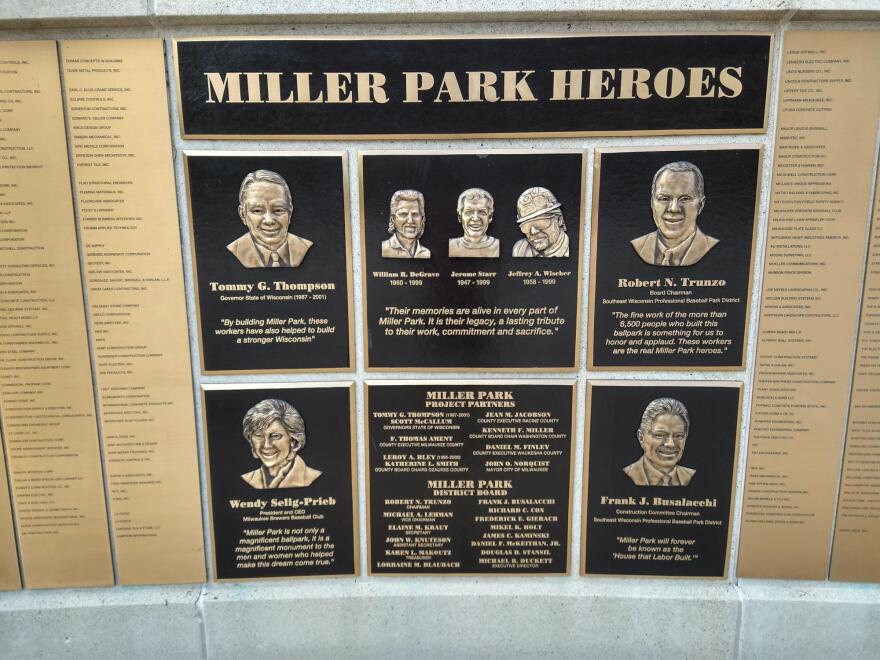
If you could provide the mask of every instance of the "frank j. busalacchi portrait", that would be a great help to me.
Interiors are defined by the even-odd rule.
[[[683,403],[675,399],[663,397],[653,400],[645,407],[637,433],[638,441],[643,451],[643,456],[633,463],[623,468],[623,472],[638,486],[688,486],[696,470],[678,464],[682,457],[690,428],[690,419],[687,409]]]

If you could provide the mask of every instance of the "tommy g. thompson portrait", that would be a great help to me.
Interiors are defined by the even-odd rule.
[[[680,400],[664,397],[655,399],[648,404],[643,412],[637,432],[637,438],[644,454],[636,461],[622,469],[636,486],[687,486],[697,470],[678,465],[682,457],[690,427],[690,418],[686,407]]]
[[[697,264],[720,240],[702,233],[696,222],[706,204],[704,177],[697,165],[687,161],[676,161],[664,165],[654,175],[651,188],[651,208],[656,229],[631,241],[634,250],[645,263],[657,266],[688,266]]]
[[[308,466],[299,454],[306,444],[305,423],[300,413],[288,402],[278,399],[264,399],[248,410],[242,421],[243,434],[251,449],[252,456],[262,464],[254,470],[241,475],[242,479],[255,489],[295,488],[309,486],[323,473]]]
[[[381,255],[385,258],[421,259],[428,259],[432,256],[430,250],[419,242],[425,230],[426,223],[424,194],[416,190],[399,190],[394,192],[390,200],[390,214],[388,226],[388,233],[392,236],[381,243]]]
[[[289,232],[293,219],[293,204],[290,189],[285,179],[275,172],[260,169],[247,174],[240,185],[238,215],[249,231],[226,247],[245,268],[278,267],[299,267],[314,242]]]

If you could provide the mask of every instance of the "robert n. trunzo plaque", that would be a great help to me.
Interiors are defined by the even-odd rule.
[[[349,370],[352,366],[350,248],[346,160],[341,153],[324,154],[188,152],[185,158],[200,330],[202,367],[205,373],[264,372],[287,372],[297,370]]]
[[[584,152],[544,152],[536,150],[527,152],[408,153],[365,153],[361,155],[363,280],[366,297],[365,329],[368,369],[401,368],[572,369],[576,368],[581,260]]]
[[[574,389],[572,381],[521,381],[439,382],[393,381],[367,382],[368,482],[370,572],[374,574],[567,574],[569,553],[572,426]]]
[[[591,299],[589,363],[592,368],[625,368],[740,369],[744,367],[746,326],[748,319],[761,154],[760,146],[729,146],[699,149],[597,150],[594,185],[591,266]]]
[[[203,385],[203,411],[205,423],[215,578],[234,580],[321,575],[353,575],[357,573],[356,466],[353,438],[353,385],[349,383],[315,383],[291,385]]]
[[[631,382],[595,381],[587,383],[588,441],[585,453],[582,573],[682,577],[725,577],[727,569],[742,389],[739,382]]]
[[[197,38],[174,41],[182,127],[184,138],[260,137],[339,138],[510,136],[658,133],[764,132],[771,34],[717,34],[659,35],[480,35],[445,37]]]

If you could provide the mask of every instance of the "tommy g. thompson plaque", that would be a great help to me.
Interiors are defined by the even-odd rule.
[[[366,305],[367,368],[402,368],[571,369],[576,368],[581,261],[584,155],[581,151],[533,152],[366,152],[361,154],[362,268]]]
[[[594,183],[591,264],[591,298],[589,363],[592,368],[626,368],[739,369],[744,367],[746,326],[748,319],[761,154],[760,146],[725,146],[711,148],[619,150],[597,150]]]
[[[202,389],[206,438],[214,564],[216,579],[246,579],[322,575],[353,575],[357,573],[356,468],[353,438],[353,384],[345,382],[286,385],[206,385]]]
[[[742,386],[735,382],[710,382],[590,381],[587,394],[588,440],[585,452],[582,562],[581,573],[683,577],[724,577],[727,569]]]
[[[205,373],[286,372],[297,370],[347,370],[352,368],[350,254],[346,162],[340,153],[320,154],[187,152],[185,158],[200,331],[202,367]]]

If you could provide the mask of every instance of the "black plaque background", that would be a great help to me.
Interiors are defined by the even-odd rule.
[[[186,159],[191,207],[200,319],[203,366],[206,371],[238,371],[349,368],[348,267],[346,261],[346,223],[342,158],[338,156],[278,156],[246,153],[242,155],[188,155]],[[268,169],[284,177],[291,189],[294,209],[289,231],[314,242],[300,266],[295,268],[245,268],[225,246],[248,231],[237,213],[239,188],[246,174],[258,169]],[[304,343],[235,344],[233,336],[215,336],[212,329],[219,326],[219,318],[252,317],[302,317],[329,318],[336,327],[336,333],[317,335],[313,341]],[[225,302],[209,289],[208,282],[239,283],[273,282],[277,280],[294,283],[335,282],[336,290],[315,292],[327,295],[327,300]],[[292,292],[254,291],[281,295]]]
[[[350,425],[349,385],[338,387],[310,388],[280,388],[225,390],[204,390],[206,433],[209,455],[210,491],[215,563],[218,579],[268,578],[311,575],[355,574],[353,534],[351,441],[353,430]],[[252,406],[265,398],[279,398],[293,405],[305,420],[307,441],[301,455],[308,466],[323,472],[309,487],[262,490],[251,487],[240,476],[259,466],[242,434],[242,418]],[[236,569],[234,552],[243,528],[280,527],[295,527],[325,527],[335,544],[335,562],[328,567]],[[256,515],[256,509],[231,509],[228,499],[254,500],[270,498],[335,497],[336,505],[308,507],[310,511],[326,514],[324,520],[317,521],[266,523],[242,522],[242,515]]]
[[[570,493],[572,385],[516,385],[500,380],[498,384],[472,385],[466,384],[368,385],[369,498],[371,566],[372,573],[518,573],[568,573],[567,563]],[[514,490],[509,493],[508,498],[537,498],[556,497],[557,508],[548,508],[548,513],[558,514],[558,522],[542,523],[560,545],[552,550],[552,563],[533,570],[518,569],[500,570],[478,564],[479,549],[470,547],[469,540],[479,538],[478,530],[489,530],[490,523],[472,521],[478,512],[477,497],[452,497],[456,518],[448,520],[450,527],[446,534],[452,536],[453,555],[443,560],[461,559],[461,568],[408,569],[404,568],[377,568],[376,562],[384,557],[383,549],[386,535],[400,535],[387,529],[390,523],[400,523],[399,519],[382,517],[384,498],[406,498],[423,499],[432,496],[426,482],[430,479],[462,480],[467,479],[514,479]],[[562,450],[547,473],[511,472],[480,472],[475,468],[489,457],[467,456],[468,434],[479,431],[478,417],[491,410],[550,411],[558,420],[557,431],[568,435],[553,448]],[[407,433],[452,435],[466,443],[460,448],[421,449],[380,447],[379,443],[387,440],[393,432],[381,430],[386,420],[373,418],[373,411],[471,411],[471,420],[453,420],[461,425],[461,430],[413,431]],[[380,456],[391,453],[423,453],[428,452],[439,454],[462,454],[460,465],[472,467],[468,472],[376,473],[373,468],[384,465]],[[427,390],[436,391],[457,391],[506,390],[513,391],[517,409],[493,408],[424,408]],[[471,447],[484,449],[487,444],[500,444],[504,440],[473,440]],[[388,556],[389,560],[400,560],[404,557]]]
[[[585,572],[601,574],[712,577],[723,577],[728,544],[732,481],[735,469],[734,459],[738,433],[740,388],[732,387],[652,385],[634,386],[593,385],[589,419],[589,466],[586,521]],[[679,399],[688,409],[691,425],[681,464],[697,470],[688,487],[637,487],[622,469],[639,459],[643,453],[636,434],[645,406],[659,396]],[[593,516],[614,517],[616,509],[646,509],[640,506],[599,504],[602,495],[610,497],[649,497],[701,499],[718,498],[718,507],[713,509],[700,508],[704,518],[723,519],[723,526],[593,523]],[[610,553],[626,549],[615,541],[617,535],[660,538],[666,536],[693,538],[698,542],[693,548],[702,556],[692,561],[672,561],[666,562],[613,559]],[[688,507],[678,507],[682,510],[696,510]],[[677,507],[655,507],[673,510]]]
[[[612,132],[762,129],[764,123],[770,35],[730,35],[694,35],[444,39],[241,40],[177,41],[177,61],[184,134],[190,137],[221,135],[297,135],[427,135],[592,132]],[[663,98],[578,101],[552,101],[552,70],[644,67],[653,74],[664,68],[715,67],[719,70],[728,66],[742,67],[743,92],[736,98],[711,99]],[[322,81],[324,72],[358,72],[382,72],[387,78],[388,103],[294,104],[207,103],[206,72],[312,72],[313,85]],[[423,103],[404,103],[403,71],[425,71],[435,75],[437,90],[444,71],[454,71],[461,77],[468,71],[492,71],[535,70],[528,80],[537,101],[526,102],[434,103],[431,95]]]
[[[742,365],[753,249],[757,178],[761,152],[757,147],[707,150],[623,152],[602,152],[598,201],[598,220],[592,228],[595,238],[594,296],[591,303],[593,331],[593,364],[597,367],[732,367]],[[706,204],[698,219],[698,226],[703,232],[720,240],[697,264],[682,267],[656,266],[644,263],[629,241],[655,230],[650,203],[651,182],[657,170],[665,164],[680,160],[691,161],[699,167],[704,176]],[[674,310],[689,312],[721,310],[729,313],[718,325],[733,342],[725,354],[692,354],[612,355],[612,347],[605,345],[605,338],[611,338],[619,322],[611,316],[613,311],[669,311]],[[694,291],[692,297],[740,297],[739,304],[680,304],[662,303],[631,305],[601,305],[602,298],[661,298],[648,295],[649,288],[618,288],[618,278],[646,280],[683,277],[694,279],[726,279],[725,287],[677,287]]]
[[[582,170],[582,153],[506,153],[465,154],[364,155],[361,176],[363,191],[362,199],[367,313],[368,367],[399,367],[574,368],[579,301]],[[535,307],[560,305],[559,314],[567,320],[553,336],[455,336],[451,337],[387,336],[377,322],[387,305],[418,307]],[[539,185],[551,190],[561,203],[569,238],[570,254],[568,258],[515,258],[510,255],[514,244],[523,237],[516,222],[516,200],[524,190]],[[494,196],[494,218],[488,233],[500,240],[500,258],[494,259],[448,258],[448,239],[462,235],[457,216],[457,200],[462,191],[479,186]],[[407,188],[419,189],[425,196],[426,231],[419,241],[431,250],[431,259],[394,259],[381,257],[381,242],[388,239],[389,203],[394,191]],[[372,278],[373,270],[439,271],[440,279],[426,279],[423,286],[390,286],[388,279]],[[508,270],[572,270],[572,276],[557,279],[556,285],[524,285],[521,278],[507,278]],[[450,276],[451,271],[493,270],[498,273],[489,287],[458,287]]]

